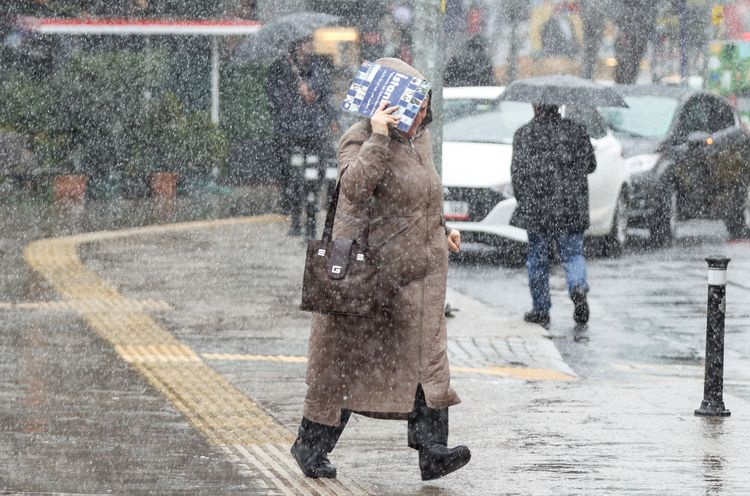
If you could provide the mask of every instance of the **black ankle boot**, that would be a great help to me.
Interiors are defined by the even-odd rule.
[[[454,448],[449,448],[440,444],[432,444],[428,446],[423,446],[419,448],[419,470],[422,475],[422,480],[430,480],[439,478],[454,472],[468,463],[471,458],[471,451],[465,446],[457,446]]]
[[[316,478],[336,478],[337,474],[336,468],[330,461],[327,456],[334,448],[350,417],[351,412],[347,410],[342,410],[339,425],[331,426],[317,423],[303,417],[298,432],[298,436],[291,448],[291,453],[297,462],[302,471],[307,477]]]
[[[576,323],[582,325],[587,323],[589,319],[589,307],[587,301],[585,290],[577,289],[571,293],[571,298],[574,304],[574,312],[573,316]]]
[[[297,438],[291,448],[291,453],[297,462],[304,475],[311,478],[336,478],[337,472],[336,468],[329,460],[325,451],[320,443],[310,446],[304,444],[300,438]]]
[[[442,477],[461,468],[469,462],[471,455],[469,448],[465,446],[458,446],[452,449],[447,447],[449,424],[447,408],[435,409],[427,407],[423,389],[420,384],[417,390],[414,407],[408,418],[408,442],[410,447],[419,450],[419,466],[422,480],[430,480]]]

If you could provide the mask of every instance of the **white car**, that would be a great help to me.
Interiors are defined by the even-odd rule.
[[[511,185],[512,142],[515,131],[533,117],[533,110],[529,103],[499,101],[503,87],[444,88],[444,120],[442,154],[442,175],[444,190],[444,215],[449,226],[461,230],[464,241],[500,245],[527,242],[526,230],[509,225],[516,204]],[[597,161],[596,171],[588,176],[591,225],[585,236],[602,238],[607,253],[616,254],[621,249],[626,237],[628,180],[620,143],[606,126],[597,111],[590,107],[562,107],[563,115],[585,125],[591,137]]]

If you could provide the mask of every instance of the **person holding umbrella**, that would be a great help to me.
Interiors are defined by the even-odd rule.
[[[525,228],[528,236],[527,257],[528,280],[533,306],[524,316],[525,321],[549,327],[551,302],[549,286],[550,250],[556,248],[566,272],[568,292],[574,304],[573,319],[578,324],[587,324],[589,317],[587,272],[583,250],[583,233],[589,226],[589,196],[587,175],[596,170],[596,160],[590,137],[583,126],[560,115],[559,106],[563,104],[582,105],[627,106],[614,90],[577,77],[556,75],[517,81],[511,84],[503,96],[504,100],[531,102],[535,111],[532,120],[517,130],[514,136],[511,169],[512,188],[518,203],[511,222],[518,227]]]
[[[589,225],[588,190],[587,175],[596,169],[596,161],[590,139],[584,127],[560,116],[558,106],[546,104],[535,104],[533,119],[517,130],[514,136],[511,169],[512,187],[518,203],[514,216],[515,224],[526,229],[528,237],[527,262],[529,285],[533,303],[533,309],[524,315],[525,321],[549,327],[551,302],[549,289],[550,247],[555,247],[565,268],[569,293],[575,306],[573,318],[577,324],[586,324],[590,315],[586,295],[589,289],[583,252],[583,233]]]
[[[282,209],[291,216],[290,235],[302,235],[302,218],[303,189],[301,173],[305,164],[292,164],[293,155],[304,157],[316,156],[319,164],[334,153],[331,136],[338,132],[337,113],[332,103],[333,67],[329,60],[314,53],[312,35],[290,42],[288,53],[277,58],[270,66],[267,79],[268,100],[270,108],[276,154],[280,161],[279,168],[282,187]]]

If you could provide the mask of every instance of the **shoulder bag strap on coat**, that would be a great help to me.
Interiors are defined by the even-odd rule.
[[[325,222],[323,233],[322,240],[330,242],[332,238],[333,227],[337,208],[340,191],[341,179],[349,166],[347,166],[342,171],[341,176],[337,182],[334,194],[331,196]],[[361,240],[361,246],[368,246],[369,238],[369,230],[370,208],[368,205],[368,221],[365,226]]]

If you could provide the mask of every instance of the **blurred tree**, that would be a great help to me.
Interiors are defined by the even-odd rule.
[[[163,16],[194,18],[216,18],[227,17],[243,9],[244,5],[248,3],[247,0],[148,0],[149,6],[149,10],[158,15]]]

